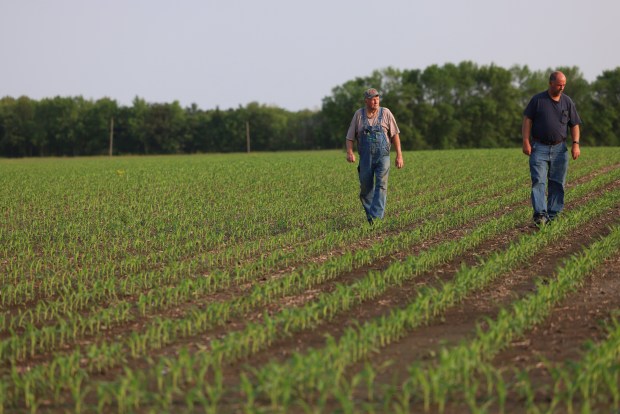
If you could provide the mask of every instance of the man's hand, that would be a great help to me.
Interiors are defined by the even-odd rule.
[[[573,144],[571,148],[571,152],[573,160],[576,160],[580,155],[580,148],[579,144]]]
[[[403,168],[404,164],[404,163],[403,159],[402,154],[396,155],[395,166],[399,169]]]
[[[349,163],[354,163],[356,160],[355,154],[351,151],[347,151],[347,156],[346,158]]]
[[[523,141],[522,151],[525,155],[530,156],[532,151],[531,145],[528,139]]]

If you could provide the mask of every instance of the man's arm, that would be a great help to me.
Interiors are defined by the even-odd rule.
[[[346,143],[346,149],[347,157],[346,157],[348,162],[353,163],[355,162],[355,155],[353,151],[353,141],[348,139],[345,139]]]
[[[531,147],[530,138],[532,126],[532,119],[525,116],[523,120],[522,127],[522,139],[523,141],[522,146],[522,150],[525,155],[531,155],[531,151],[532,151]]]
[[[573,143],[571,148],[571,152],[573,160],[576,160],[580,155],[580,129],[578,124],[573,126],[570,129]]]
[[[359,109],[353,116],[345,137],[346,151],[346,158],[349,163],[354,163],[356,159],[355,155],[353,151],[353,144],[356,139],[357,135],[357,127],[359,115]]]
[[[399,134],[395,134],[392,138],[392,142],[395,148],[396,152],[396,158],[395,163],[396,167],[400,169],[404,166],[404,162],[401,149],[401,145],[400,141]]]

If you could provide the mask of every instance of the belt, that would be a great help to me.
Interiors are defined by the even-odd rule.
[[[563,139],[555,141],[544,140],[537,138],[533,138],[533,141],[540,143],[544,145],[548,145],[553,146],[561,143],[565,141],[565,139]]]

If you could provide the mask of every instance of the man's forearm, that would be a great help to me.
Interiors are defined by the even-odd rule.
[[[574,125],[571,129],[570,128],[571,132],[572,141],[577,142],[579,142],[580,138],[580,130],[579,125]]]
[[[402,155],[401,149],[401,145],[400,141],[399,134],[395,134],[392,138],[393,146],[394,144],[395,150],[397,155]]]
[[[347,153],[353,153],[353,141],[346,139],[346,149]]]
[[[524,143],[529,142],[532,126],[532,121],[529,117],[525,117],[523,121],[522,128],[522,138]]]

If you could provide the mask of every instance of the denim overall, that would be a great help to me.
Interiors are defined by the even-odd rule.
[[[359,137],[358,148],[360,159],[358,168],[360,184],[360,198],[369,222],[376,218],[383,218],[386,201],[388,177],[390,165],[390,144],[389,140],[381,126],[383,113],[383,108],[379,108],[377,120],[374,126],[369,125],[365,107],[362,111],[363,130]]]

